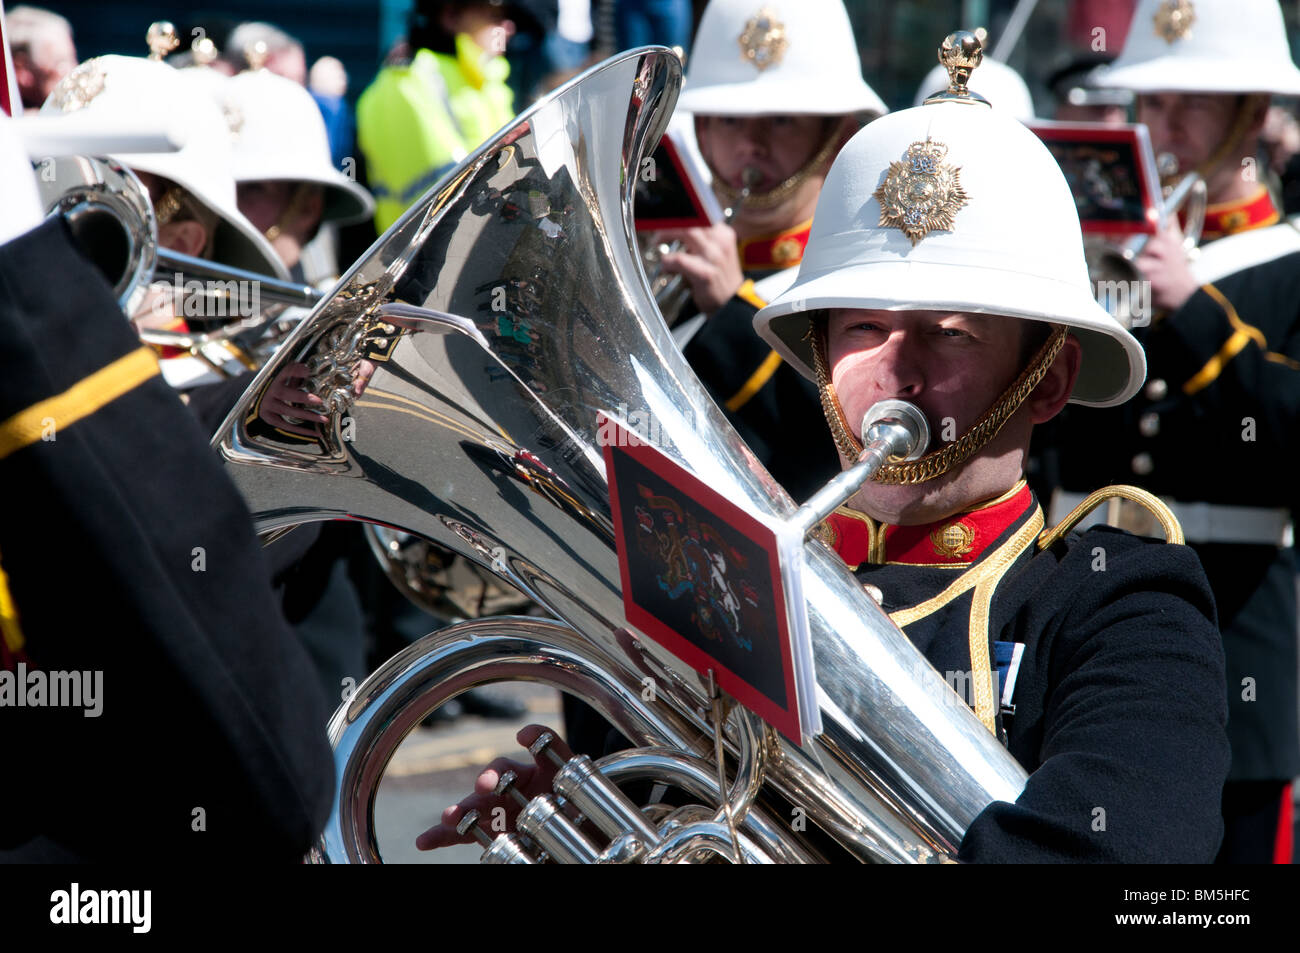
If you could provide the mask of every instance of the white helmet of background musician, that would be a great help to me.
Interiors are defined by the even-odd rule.
[[[764,115],[845,115],[857,113],[884,114],[889,109],[864,80],[850,21],[841,0],[711,0],[704,12],[688,63],[685,84],[677,104],[680,110],[698,115],[741,116]]]
[[[231,152],[226,120],[199,83],[182,71],[160,62],[108,54],[82,63],[57,86],[41,109],[42,114],[85,112],[107,121],[118,120],[127,125],[142,116],[169,121],[174,125],[173,138],[185,144],[177,152],[116,154],[111,157],[133,171],[154,174],[174,181],[219,218],[210,256],[219,263],[287,280],[289,275],[271,245],[238,210],[231,168]]]
[[[0,245],[5,243],[39,225],[43,219],[34,171],[23,144],[11,127],[14,122],[0,111],[0,189],[4,197],[0,204]]]
[[[368,192],[333,166],[325,125],[318,106],[305,88],[264,68],[240,73],[213,90],[222,100],[232,136],[234,177],[237,182],[284,180],[317,184],[325,188],[324,220],[345,223],[370,219],[375,206]]]
[[[969,88],[984,97],[993,108],[1004,111],[1022,122],[1031,122],[1035,119],[1034,105],[1028,86],[1017,71],[1004,63],[984,57],[978,69],[972,76]],[[941,64],[937,64],[926,76],[919,86],[914,102],[914,106],[921,106],[927,98],[948,88],[949,81],[948,73]]]
[[[1300,72],[1291,59],[1283,16],[1277,0],[1139,0],[1121,55],[1108,69],[1098,71],[1092,85],[1142,92],[1257,93],[1300,96]]]
[[[1057,162],[1036,135],[1009,115],[981,104],[949,100],[889,114],[864,127],[843,149],[831,167],[820,195],[807,248],[794,285],[755,315],[759,334],[804,375],[816,380],[810,329],[813,313],[828,308],[956,311],[1000,315],[1067,326],[1082,345],[1082,364],[1071,401],[1104,407],[1124,402],[1138,390],[1146,374],[1142,346],[1093,298],[1074,198]]]

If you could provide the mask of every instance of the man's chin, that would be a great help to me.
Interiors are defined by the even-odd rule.
[[[906,485],[886,485],[872,482],[863,487],[850,501],[848,505],[881,522],[897,525],[915,525],[933,522],[959,511],[962,507],[952,486],[952,473],[926,483]]]

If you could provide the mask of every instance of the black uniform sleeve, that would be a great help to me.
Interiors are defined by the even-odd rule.
[[[0,551],[32,670],[100,673],[99,712],[90,718],[83,707],[1,708],[6,762],[22,766],[22,782],[0,787],[0,845],[18,850],[51,841],[79,857],[299,859],[327,819],[332,788],[332,762],[325,734],[326,708],[307,656],[281,617],[247,510],[188,411],[148,362],[101,278],[74,249],[62,222],[54,221],[0,248],[0,422],[51,413],[57,425],[43,438],[9,434],[0,455],[0,484],[6,488],[7,515],[0,522]]]
[[[771,352],[771,347],[754,332],[753,319],[759,309],[751,302],[734,295],[721,309],[708,317],[682,352],[711,395],[721,406],[738,393]]]
[[[1256,466],[1269,467],[1274,460],[1290,458],[1295,435],[1300,427],[1300,289],[1300,254],[1292,254],[1230,275],[1197,291],[1178,312],[1155,329],[1152,369],[1181,390],[1204,426],[1203,444],[1233,448],[1237,472],[1252,472]]]
[[[1033,604],[1037,612],[1054,611],[1046,631],[1016,686],[1017,710],[1010,734],[1010,750],[1033,773],[1017,803],[994,802],[976,817],[961,846],[961,860],[992,862],[1211,862],[1223,835],[1219,801],[1230,758],[1225,732],[1224,662],[1211,593],[1193,552],[1185,547],[1147,542],[1102,527],[1083,536],[1063,559],[1057,578],[1074,581],[1072,586],[1044,584]]]

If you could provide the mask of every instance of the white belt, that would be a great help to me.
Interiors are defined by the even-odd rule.
[[[1183,503],[1162,499],[1179,522],[1188,543],[1224,543],[1268,545],[1290,547],[1293,543],[1293,530],[1289,510],[1213,504],[1203,502]],[[1111,499],[1100,504],[1077,525],[1078,530],[1100,524],[1113,525],[1143,535],[1159,535],[1159,527],[1154,515],[1141,505],[1125,499]],[[1053,493],[1050,514],[1050,525],[1057,525],[1085,499],[1085,495],[1058,490]]]

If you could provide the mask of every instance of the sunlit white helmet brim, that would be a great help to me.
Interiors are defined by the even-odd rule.
[[[755,315],[756,331],[803,375],[813,378],[809,313],[828,308],[961,311],[1068,325],[1082,345],[1081,370],[1070,400],[1101,407],[1123,403],[1139,389],[1147,371],[1142,346],[1093,299],[1074,199],[1055,160],[1034,134],[1013,117],[981,105],[951,103],[914,108],[885,116],[865,128],[845,146],[829,172],[817,206],[809,241],[795,284]],[[947,203],[954,212],[950,228],[932,227],[915,244],[897,224],[883,224],[877,189],[912,168],[904,161],[912,144],[934,149],[942,169],[954,170],[966,202]]]
[[[224,87],[213,87],[232,125],[233,170],[236,183],[277,180],[314,183],[325,189],[324,220],[344,224],[371,219],[374,211],[373,200],[365,189],[332,165],[327,132],[318,107],[308,91],[294,82],[264,69],[240,74],[228,80]]]
[[[809,115],[885,114],[889,109],[865,81],[850,21],[841,0],[712,0],[705,9],[687,66],[685,84],[677,105],[680,110],[698,115],[754,116],[780,114]]]
[[[1183,0],[1141,0],[1136,8],[1122,53],[1110,67],[1097,72],[1093,85],[1150,93],[1163,92],[1300,95],[1300,73],[1291,58],[1282,12],[1276,0]]]

